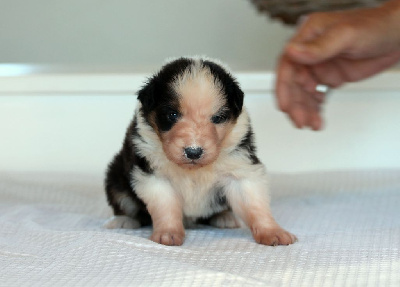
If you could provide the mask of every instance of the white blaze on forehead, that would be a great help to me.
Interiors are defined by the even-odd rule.
[[[173,81],[172,87],[179,96],[179,100],[181,104],[182,112],[185,114],[192,114],[198,116],[213,115],[226,103],[222,94],[223,89],[222,84],[216,79],[215,79],[210,70],[199,61],[196,61]]]

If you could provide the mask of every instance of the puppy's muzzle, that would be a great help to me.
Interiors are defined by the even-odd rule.
[[[188,148],[184,148],[184,153],[186,157],[187,158],[191,160],[195,160],[200,159],[203,153],[203,149],[200,147],[186,147]]]

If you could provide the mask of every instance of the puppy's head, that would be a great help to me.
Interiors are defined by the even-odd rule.
[[[169,160],[184,168],[192,169],[201,167],[210,164],[216,160],[224,143],[242,110],[244,95],[236,81],[224,68],[212,61],[203,59],[181,58],[167,64],[155,75],[149,81],[138,93],[138,98],[141,103],[141,114],[156,132],[162,144],[164,152]]]

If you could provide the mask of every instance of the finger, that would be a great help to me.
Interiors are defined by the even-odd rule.
[[[316,86],[321,83],[318,80],[313,74],[312,70],[310,66],[300,65],[296,65],[296,76],[294,80],[303,90],[310,94],[315,92]]]
[[[308,121],[307,116],[308,118],[307,108],[305,104],[304,103],[296,102],[297,103],[293,103],[293,104],[287,114],[288,114],[291,120],[297,128],[301,129],[302,128],[306,126]]]
[[[309,104],[308,119],[307,126],[314,130],[320,130],[322,127],[321,106],[321,102],[320,104],[315,98],[315,95],[310,94]]]
[[[342,58],[337,60],[336,64],[341,74],[343,79],[347,82],[353,82],[365,79],[382,71],[392,66],[400,61],[400,51],[396,51],[381,57],[377,57],[365,59],[348,59]]]
[[[277,71],[276,88],[275,86],[276,97],[277,103],[280,110],[284,112],[288,111],[290,107],[292,99],[291,95],[292,83],[294,82],[295,74],[295,65],[290,61],[288,59],[285,55],[282,55],[279,61]]]
[[[318,104],[309,93],[302,88],[302,86],[296,83],[292,83],[291,88],[292,101],[290,107],[287,112],[289,116],[297,128],[301,128],[309,126],[310,127],[312,126],[311,119],[312,114],[319,111]]]
[[[320,130],[322,129],[323,121],[321,116],[319,112],[312,112],[310,115],[310,122],[309,124],[310,128],[316,131]]]
[[[315,93],[311,93],[311,97],[312,96],[314,101],[319,105],[323,104],[325,101],[326,94],[325,93],[313,92]]]
[[[319,105],[323,103],[325,99],[325,93],[318,92],[316,89],[317,85],[323,83],[316,78],[312,70],[313,66],[306,66],[302,65],[302,66],[298,65],[296,71],[296,75],[295,82],[299,85],[302,90],[311,96],[313,101],[315,101],[317,105]]]
[[[285,97],[283,102],[281,98],[280,106],[282,111],[286,113],[297,128],[302,128],[306,122],[305,117],[304,108],[304,104],[302,99],[301,90],[294,80],[290,82],[285,83],[285,90],[286,92]]]
[[[310,72],[317,83],[327,85],[332,88],[336,88],[341,86],[346,80],[345,76],[344,76],[341,68],[338,64],[336,59],[331,61],[327,61],[319,64],[309,66]]]
[[[305,42],[291,41],[286,47],[285,52],[289,58],[296,62],[307,65],[320,63],[339,55],[346,53],[352,42],[353,34],[353,30],[339,25],[326,30],[322,33],[309,41]]]
[[[304,91],[303,91],[298,95],[303,101],[298,101],[293,104],[288,112],[288,114],[294,124],[298,128],[310,127],[314,130],[320,130],[322,126],[322,119],[320,113],[320,104],[315,101],[312,96]]]
[[[320,129],[322,120],[319,115],[319,106],[323,101],[323,95],[315,91],[316,84],[318,84],[313,77],[308,67],[301,65],[296,65],[284,56],[282,56],[279,62],[276,86],[276,97],[280,109],[288,115],[297,128],[302,128],[308,126],[314,129]]]
[[[323,101],[325,94],[314,91],[311,93],[303,89],[302,90],[302,86],[297,86],[296,100],[295,104],[290,112],[292,115],[293,120],[297,125],[297,127],[309,127],[314,130],[320,130],[322,127],[322,118],[320,112]]]
[[[310,41],[321,34],[325,30],[333,24],[331,23],[336,21],[334,19],[330,14],[324,13],[314,13],[309,15],[303,16],[300,18],[296,33],[289,42],[295,43],[299,43],[306,42]]]

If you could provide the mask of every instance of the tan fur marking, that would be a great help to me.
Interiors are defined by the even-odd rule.
[[[221,93],[221,84],[215,80],[208,68],[203,67],[199,60],[173,82],[172,87],[179,96],[181,117],[178,123],[175,124],[171,130],[160,135],[163,145],[163,149],[168,158],[180,166],[189,169],[198,168],[210,164],[216,160],[220,152],[222,142],[232,128],[231,123],[216,125],[211,122],[212,116],[219,111],[225,103],[224,97]],[[187,147],[201,147],[204,152],[201,158],[194,162],[186,158],[183,151]]]

